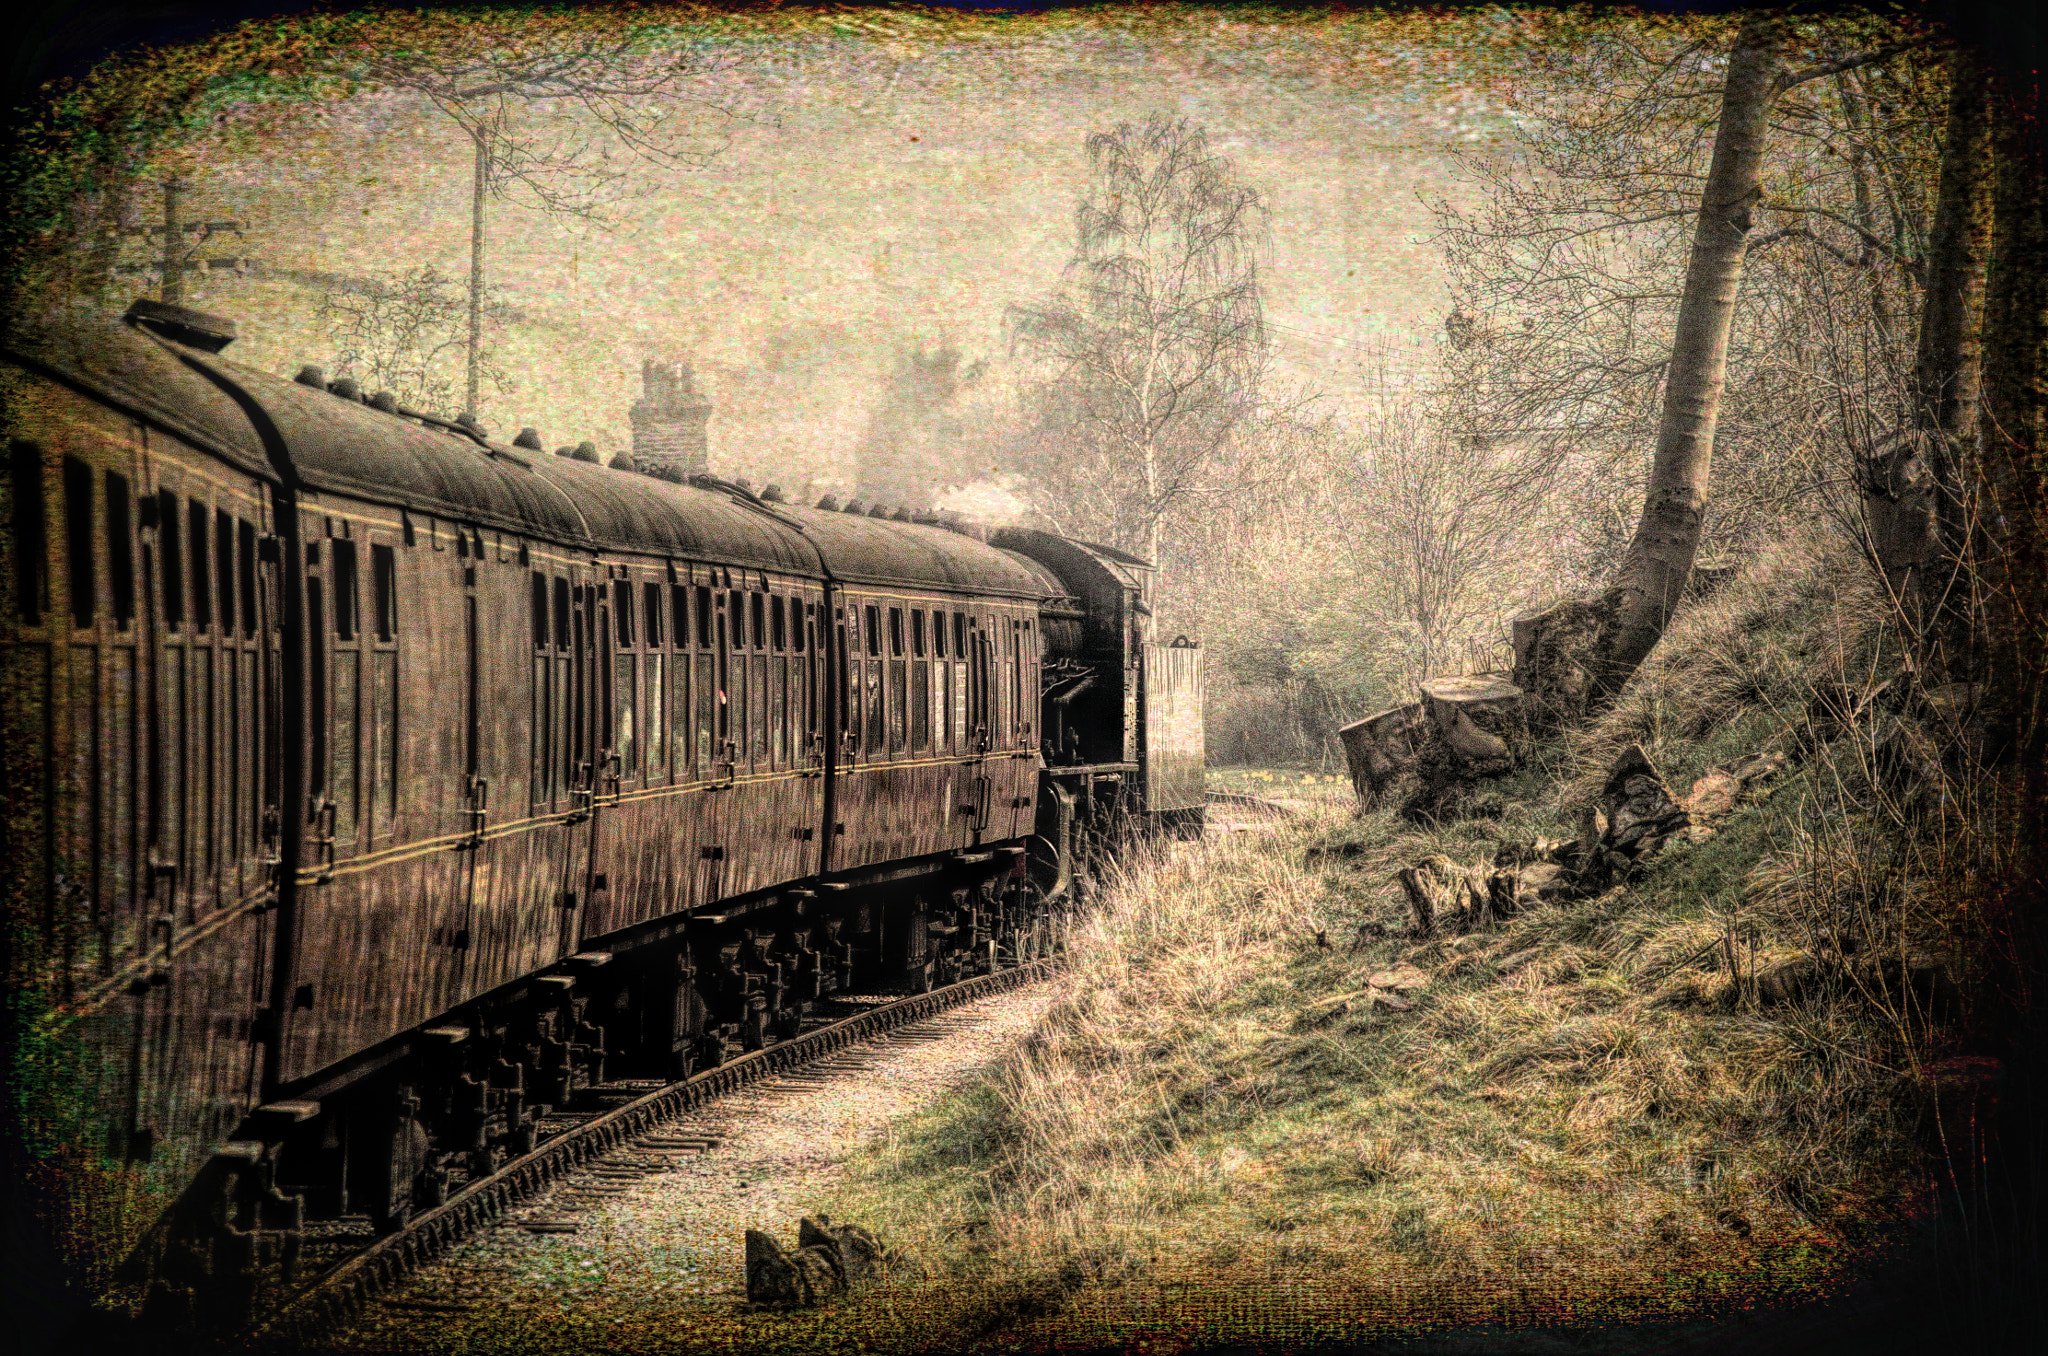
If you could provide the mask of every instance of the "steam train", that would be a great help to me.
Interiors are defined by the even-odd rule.
[[[812,508],[703,475],[681,485],[490,437],[306,369],[290,380],[223,359],[232,321],[142,300],[117,321],[78,312],[10,327],[0,364],[9,454],[0,609],[8,827],[5,851],[21,1191],[79,1284],[170,1313],[289,1273],[308,1219],[359,1216],[386,1230],[533,1146],[542,1118],[609,1078],[678,1078],[789,1036],[836,995],[922,988],[1038,955],[1051,911],[1084,893],[1102,845],[1130,828],[1198,825],[1202,801],[1199,649],[1154,641],[1145,561],[1097,544],[825,499]]]

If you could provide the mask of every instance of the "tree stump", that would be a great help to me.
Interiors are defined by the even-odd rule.
[[[1422,706],[1461,773],[1470,778],[1501,775],[1515,767],[1526,744],[1523,688],[1497,678],[1468,676],[1430,679],[1421,684]]]
[[[1514,662],[1510,680],[1530,696],[1548,723],[1560,725],[1575,722],[1585,715],[1594,687],[1594,658],[1598,639],[1614,608],[1608,599],[1571,598],[1544,609],[1519,613],[1511,621]]]
[[[1376,713],[1339,729],[1354,789],[1362,807],[1372,809],[1386,789],[1410,765],[1423,728],[1422,708],[1417,702]]]

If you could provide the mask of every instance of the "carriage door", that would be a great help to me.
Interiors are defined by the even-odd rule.
[[[992,636],[983,619],[970,613],[970,658],[968,687],[969,737],[968,750],[974,760],[966,766],[971,773],[964,805],[971,806],[973,843],[979,844],[986,838],[992,792],[988,761],[993,740],[994,720],[995,674]]]
[[[618,772],[611,745],[612,677],[608,639],[611,621],[606,582],[598,577],[578,588],[573,638],[572,691],[572,825],[583,825],[570,835],[565,866],[566,889],[576,892],[575,926],[565,932],[565,950],[576,950],[582,939],[610,931],[608,875],[604,868],[602,844],[603,806],[608,795],[616,798]]]

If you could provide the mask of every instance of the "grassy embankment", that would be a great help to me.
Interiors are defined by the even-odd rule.
[[[1630,692],[1598,725],[1546,750],[1533,769],[1477,790],[1479,817],[1420,829],[1384,811],[1358,819],[1337,805],[1261,830],[1223,834],[1134,861],[1071,938],[1061,997],[1026,1047],[990,1076],[874,1148],[829,1210],[867,1224],[922,1264],[866,1295],[817,1313],[750,1317],[756,1343],[928,1350],[1070,1348],[1147,1338],[1157,1350],[1231,1339],[1300,1342],[1460,1323],[1651,1323],[1818,1295],[1928,1208],[1929,1064],[1955,1051],[1967,1009],[1936,1023],[1901,973],[1937,958],[1937,1000],[1975,992],[1962,960],[1985,927],[1963,873],[1996,865],[2004,846],[1977,836],[1969,784],[1887,788],[1871,730],[1814,740],[1813,695],[1838,683],[1860,691],[1890,673],[1876,604],[1845,551],[1810,542],[1782,550],[1682,617]],[[1804,759],[1705,840],[1669,849],[1646,879],[1592,900],[1540,907],[1484,934],[1413,940],[1392,871],[1431,850],[1470,863],[1504,840],[1565,837],[1616,749],[1640,740],[1678,793],[1715,763],[1805,740]],[[1824,961],[1803,985],[1768,978],[1802,956]],[[1351,950],[1361,922],[1389,934]]]

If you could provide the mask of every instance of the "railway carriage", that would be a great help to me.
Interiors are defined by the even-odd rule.
[[[705,477],[686,487],[499,442],[307,370],[287,380],[221,358],[232,324],[185,309],[138,302],[117,324],[80,316],[12,329],[5,342],[8,557],[0,590],[9,804],[10,981],[18,991],[16,1075],[32,1090],[23,1171],[87,1288],[109,1288],[112,1262],[157,1313],[230,1312],[261,1286],[290,1281],[308,1218],[361,1216],[386,1229],[534,1146],[545,1116],[621,1073],[672,1080],[790,1036],[841,994],[936,985],[1037,955],[1049,910],[1081,897],[1102,850],[1132,825],[1199,822],[1199,652],[1154,643],[1144,561],[1048,534],[799,505]]]

